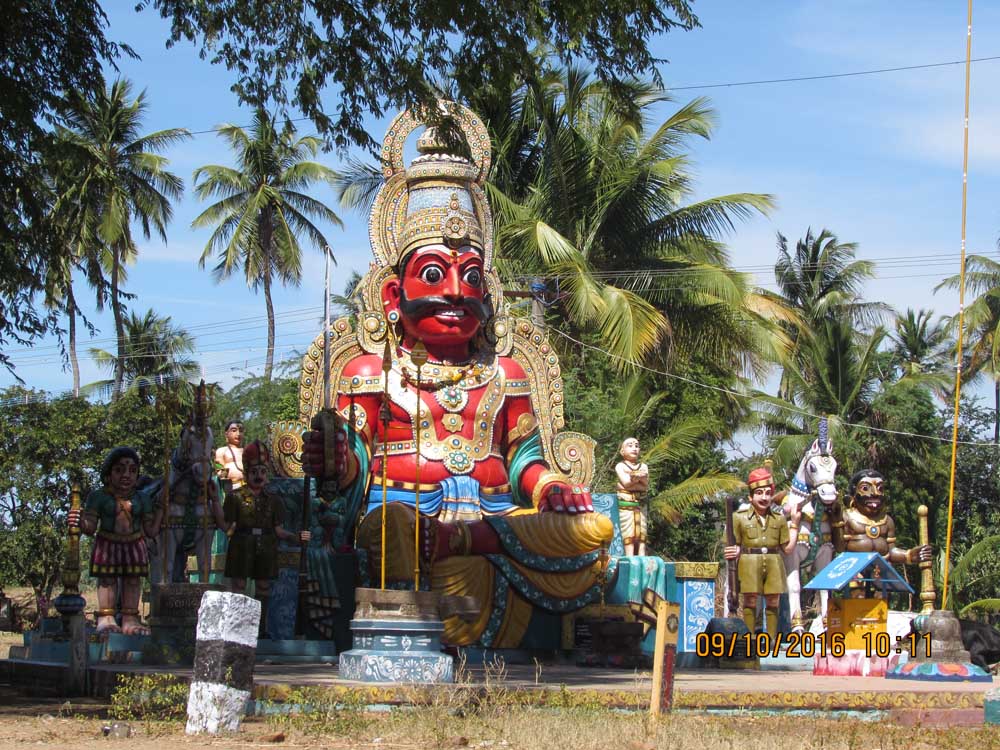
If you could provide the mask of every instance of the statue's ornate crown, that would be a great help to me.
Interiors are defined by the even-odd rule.
[[[470,246],[482,253],[487,271],[492,267],[492,219],[483,186],[490,165],[491,145],[483,122],[463,105],[439,100],[441,115],[456,125],[468,148],[471,158],[453,154],[436,127],[428,127],[417,142],[418,156],[407,169],[403,161],[405,139],[418,127],[428,122],[420,111],[406,110],[394,119],[384,139],[382,158],[385,183],[379,191],[372,209],[369,226],[372,249],[378,266],[397,268],[411,251],[428,244],[442,244],[452,247]]]

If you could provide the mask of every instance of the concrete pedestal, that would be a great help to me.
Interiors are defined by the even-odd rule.
[[[352,649],[341,654],[339,660],[340,676],[345,679],[367,682],[388,683],[442,683],[454,681],[453,658],[441,652],[441,637],[444,627],[439,615],[439,595],[435,592],[422,592],[360,588],[356,590],[356,610],[351,625],[354,641]]]

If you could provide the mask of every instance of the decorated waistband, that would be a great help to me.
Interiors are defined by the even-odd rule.
[[[461,475],[446,478],[426,491],[421,484],[419,500],[419,512],[431,515],[443,515],[447,517],[477,517],[481,515],[502,514],[515,508],[509,484],[491,488],[481,488],[477,479]],[[385,502],[400,502],[412,508],[417,505],[416,488],[410,489],[387,485],[385,489]],[[373,482],[368,493],[368,503],[365,513],[370,513],[382,505],[383,486]]]
[[[120,534],[113,532],[103,530],[97,532],[97,537],[113,542],[133,542],[141,538],[143,532],[139,531],[132,532],[128,534]]]
[[[419,487],[421,493],[439,491],[441,486],[440,483],[419,484],[397,480],[387,479],[384,485],[389,489],[398,489],[411,491],[415,491]],[[507,483],[493,487],[478,487],[479,493],[485,495],[510,495],[512,492],[511,484]],[[374,477],[372,483],[372,492],[376,489],[380,492],[383,485],[382,481],[380,477]]]

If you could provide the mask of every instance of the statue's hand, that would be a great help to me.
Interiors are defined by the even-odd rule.
[[[734,560],[739,558],[741,552],[741,549],[739,545],[732,545],[724,547],[724,558],[728,560]]]
[[[544,488],[541,500],[538,506],[540,512],[549,511],[575,513],[593,512],[593,506],[589,488],[578,485],[573,485],[563,482],[553,482]]]
[[[932,546],[928,544],[929,545],[923,545],[916,548],[914,556],[918,562],[926,562],[932,560],[933,554],[933,550]]]
[[[333,455],[328,457],[326,453],[326,438],[323,430],[313,430],[303,433],[302,464],[305,475],[322,479],[330,479],[343,476],[347,470],[347,437],[343,430],[338,429],[333,437]]]
[[[68,512],[67,519],[68,525],[70,529],[79,529],[80,527],[81,510],[77,507],[76,509],[72,509]]]

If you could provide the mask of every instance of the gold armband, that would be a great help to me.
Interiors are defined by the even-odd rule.
[[[566,477],[550,470],[545,470],[540,474],[536,484],[532,491],[531,499],[533,507],[538,508],[541,501],[544,490],[549,485],[557,483],[569,483]]]
[[[831,527],[836,528],[841,528],[845,527],[846,523],[845,521],[838,521],[840,522],[835,522],[831,523]]]
[[[916,548],[905,551],[905,564],[911,564],[915,562],[917,557],[916,553],[918,548]]]

